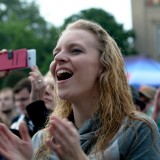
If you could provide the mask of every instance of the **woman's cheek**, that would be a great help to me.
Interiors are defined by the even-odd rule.
[[[52,61],[49,68],[51,73],[53,77],[54,79],[55,77],[55,72],[54,74],[55,68],[55,61]]]

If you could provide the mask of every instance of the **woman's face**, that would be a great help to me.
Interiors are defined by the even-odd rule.
[[[51,63],[50,68],[51,72],[53,75],[55,82],[55,83],[57,90],[58,96],[63,99],[71,101],[71,102],[79,100],[86,98],[88,101],[88,98],[92,99],[98,96],[98,79],[101,73],[102,69],[99,58],[100,57],[100,53],[99,53],[97,48],[98,45],[96,40],[93,34],[84,30],[78,30],[74,29],[76,30],[71,30],[65,31],[61,37],[60,38],[55,49],[54,50],[54,61]]]
[[[44,97],[43,99],[45,103],[47,109],[52,111],[53,109],[54,111],[54,87],[53,78],[51,77],[45,77],[44,80],[46,84],[46,87]]]

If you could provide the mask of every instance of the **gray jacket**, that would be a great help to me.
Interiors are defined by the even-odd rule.
[[[154,121],[149,117],[145,115],[138,115],[136,116],[142,117],[148,121],[148,122],[152,125],[153,129],[152,131],[149,126],[145,123],[143,121],[137,120],[130,120],[127,116],[124,120],[120,129],[118,132],[106,147],[104,154],[105,159],[101,156],[101,152],[100,154],[101,160],[160,160],[160,137],[157,126],[156,125]],[[80,137],[81,146],[84,152],[88,154],[90,160],[96,160],[96,158],[94,154],[93,155],[94,145],[94,141],[93,139],[97,129],[96,127],[99,121],[97,117],[96,118],[94,117],[93,119],[87,120],[79,131]],[[40,145],[44,135],[44,130],[40,130],[33,138],[33,144],[35,151],[39,148]],[[55,153],[51,153],[47,155],[46,160],[59,160]],[[131,125],[127,127],[126,127],[128,123]]]

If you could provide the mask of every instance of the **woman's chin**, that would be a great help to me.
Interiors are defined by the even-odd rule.
[[[61,94],[63,93],[59,94],[58,93],[59,98],[65,100],[69,100],[69,94],[63,94],[65,93]]]
[[[69,99],[65,96],[59,96],[60,99],[64,100],[68,100]]]

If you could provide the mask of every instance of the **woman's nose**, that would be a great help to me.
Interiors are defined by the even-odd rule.
[[[67,62],[68,60],[68,56],[63,52],[59,52],[54,58],[55,61],[60,62]]]
[[[50,90],[50,86],[48,85],[46,85],[45,93],[48,94],[49,94]]]

